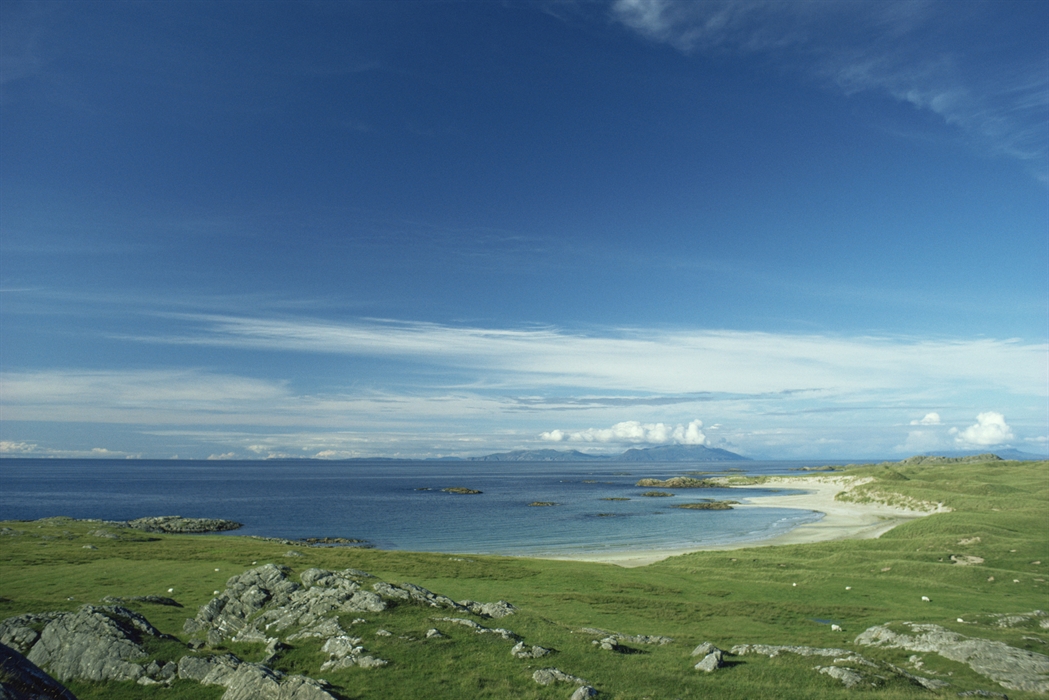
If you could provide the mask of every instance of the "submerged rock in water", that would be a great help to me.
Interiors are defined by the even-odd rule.
[[[447,493],[469,495],[479,494],[483,493],[482,491],[459,486],[461,487],[450,487],[441,489],[442,491]]]

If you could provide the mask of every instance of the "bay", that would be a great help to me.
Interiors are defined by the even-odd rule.
[[[681,510],[669,506],[705,499],[755,500],[781,491],[757,487],[742,489],[667,489],[676,495],[659,499],[640,495],[650,489],[634,486],[641,477],[666,478],[705,472],[716,474],[789,474],[802,462],[655,463],[406,461],[375,460],[347,461],[291,460],[227,461],[66,459],[0,459],[0,520],[30,520],[57,515],[83,519],[127,520],[157,514],[232,519],[245,525],[231,535],[255,535],[284,538],[339,537],[362,539],[381,549],[477,554],[572,556],[699,547],[757,541],[782,534],[802,523],[818,520],[823,514],[805,510],[770,508],[717,511]],[[450,494],[440,489],[459,486],[483,491],[475,495]],[[545,507],[529,506],[534,502],[552,502],[559,505]]]

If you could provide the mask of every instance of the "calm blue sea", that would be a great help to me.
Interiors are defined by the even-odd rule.
[[[821,514],[791,509],[739,509],[728,511],[689,511],[667,506],[702,499],[757,499],[775,491],[763,488],[678,490],[673,498],[646,498],[634,483],[643,476],[664,478],[698,472],[764,474],[788,474],[796,462],[672,463],[666,464],[409,461],[293,461],[59,460],[0,459],[0,520],[27,520],[53,516],[123,520],[160,514],[233,519],[246,526],[232,534],[273,536],[292,539],[327,536],[365,539],[382,549],[460,553],[563,556],[688,547],[759,540],[784,533],[799,524],[820,519]],[[482,490],[482,495],[452,495],[439,490],[454,485]],[[557,501],[557,507],[530,507],[532,501]],[[601,500],[623,497],[628,501]]]

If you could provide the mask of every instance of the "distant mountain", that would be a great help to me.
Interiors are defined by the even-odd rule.
[[[747,458],[735,453],[719,448],[711,448],[701,445],[665,445],[640,449],[634,448],[613,459],[617,461],[638,462],[659,462],[698,461],[702,462],[713,461],[728,461],[749,460]]]
[[[530,462],[573,461],[652,462],[736,461],[749,459],[730,451],[698,445],[664,445],[648,448],[632,448],[619,455],[598,455],[583,453],[576,450],[564,451],[550,449],[530,450],[519,450],[480,457],[468,458],[472,461],[526,461]]]
[[[1033,461],[1038,460],[1046,460],[1048,455],[1024,452],[1013,448],[997,449],[990,450],[952,451],[929,453],[923,456],[964,457],[977,456],[983,454],[992,453],[1004,460]]]
[[[564,451],[549,449],[541,449],[537,450],[519,450],[503,453],[492,454],[481,457],[467,458],[471,461],[520,461],[535,462],[558,461],[608,461],[615,458],[607,455],[592,455],[580,452],[576,450]]]

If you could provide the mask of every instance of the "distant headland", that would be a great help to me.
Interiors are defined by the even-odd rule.
[[[479,457],[467,458],[471,461],[517,461],[538,462],[571,461],[640,462],[701,462],[750,460],[746,457],[720,448],[712,448],[701,445],[662,445],[649,448],[631,448],[620,454],[589,454],[574,450],[561,451],[552,449],[518,450]]]

